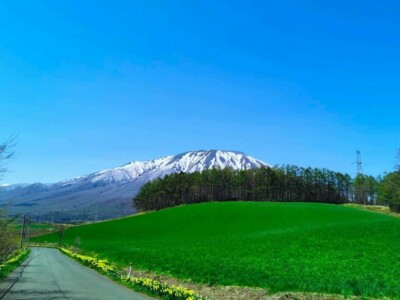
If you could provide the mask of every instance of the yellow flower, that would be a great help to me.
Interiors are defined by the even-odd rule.
[[[127,281],[148,291],[157,294],[155,295],[166,296],[172,300],[211,300],[209,299],[195,294],[195,292],[184,287],[180,287],[173,285],[168,285],[152,279],[150,278],[136,277],[132,276],[120,275],[120,279]],[[69,250],[64,248],[60,248],[61,252],[82,262],[96,269],[107,273],[111,271],[115,273],[115,270],[109,263],[106,259],[99,260],[96,258],[75,253]],[[2,265],[0,265],[1,270]]]

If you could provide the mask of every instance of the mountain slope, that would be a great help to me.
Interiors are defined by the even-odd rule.
[[[52,184],[37,183],[29,185],[25,184],[8,186],[0,190],[0,206],[6,206],[11,214],[28,212],[40,218],[56,220],[61,217],[61,210],[65,219],[101,219],[120,216],[134,212],[131,201],[142,185],[149,181],[172,173],[201,171],[213,168],[220,168],[247,169],[263,167],[269,167],[266,163],[236,151],[201,150],[187,152],[172,156],[167,156],[143,162],[135,161],[116,168],[102,171]]]

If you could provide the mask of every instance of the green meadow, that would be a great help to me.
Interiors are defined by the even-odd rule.
[[[72,245],[78,236],[81,242],[80,248],[88,253],[97,253],[99,257],[108,259],[120,267],[128,266],[131,261],[136,268],[211,285],[232,285],[267,288],[270,292],[294,291],[366,296],[400,298],[400,219],[385,215],[344,206],[324,204],[306,203],[236,202],[217,203],[213,202],[178,207],[116,220],[67,228],[63,242]],[[36,241],[56,242],[59,238],[54,234],[38,237]]]
[[[50,233],[51,232],[54,230],[54,225],[43,223],[34,223],[27,225],[26,229],[27,228],[29,227],[29,233],[30,237],[33,237]],[[22,224],[16,224],[11,228],[16,231],[21,231],[22,227]],[[19,232],[17,235],[19,239]]]

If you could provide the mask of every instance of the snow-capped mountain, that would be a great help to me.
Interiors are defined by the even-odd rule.
[[[55,212],[63,211],[63,215],[71,219],[96,218],[106,218],[118,216],[134,212],[132,206],[132,200],[142,185],[149,181],[169,174],[182,172],[189,173],[214,168],[224,168],[228,167],[238,170],[265,167],[269,167],[266,163],[236,151],[203,150],[187,152],[173,156],[167,156],[143,162],[135,161],[116,168],[102,171],[52,184],[37,183],[33,184],[8,185],[0,190],[0,206],[7,206],[10,213],[22,213],[27,212],[47,218],[54,216]]]
[[[146,177],[147,181],[170,174],[182,172],[189,173],[214,168],[222,168],[230,167],[239,170],[257,168],[268,165],[263,162],[237,151],[229,151],[209,150],[207,151],[193,151],[184,153],[174,156],[168,156],[143,162],[138,161],[134,161],[117,168],[102,171],[85,176],[80,177],[60,183],[61,184],[79,183],[85,185],[90,185],[94,184],[100,186],[109,184],[134,180],[140,177]]]
[[[23,183],[21,184],[1,184],[0,187],[1,191],[9,191],[20,188],[30,185],[31,184]]]

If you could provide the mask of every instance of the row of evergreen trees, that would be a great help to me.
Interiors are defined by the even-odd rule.
[[[383,177],[379,178],[377,194],[378,194],[378,200],[381,204],[388,205],[393,212],[400,213],[400,150],[398,151],[397,160],[395,166],[395,170],[392,172],[386,173]]]
[[[391,210],[397,213],[400,213],[400,169],[386,174],[380,181],[378,187],[378,200],[381,204],[389,206]]]
[[[337,203],[344,203],[354,198],[353,179],[348,175],[324,169],[305,168],[289,165],[277,167],[253,169],[249,170],[215,169],[192,173],[179,173],[166,176],[162,179],[157,179],[144,185],[134,200],[134,206],[138,211],[155,210],[185,204],[212,201],[233,201],[237,200],[248,201],[288,201]],[[368,189],[356,200],[361,203],[372,199]]]

